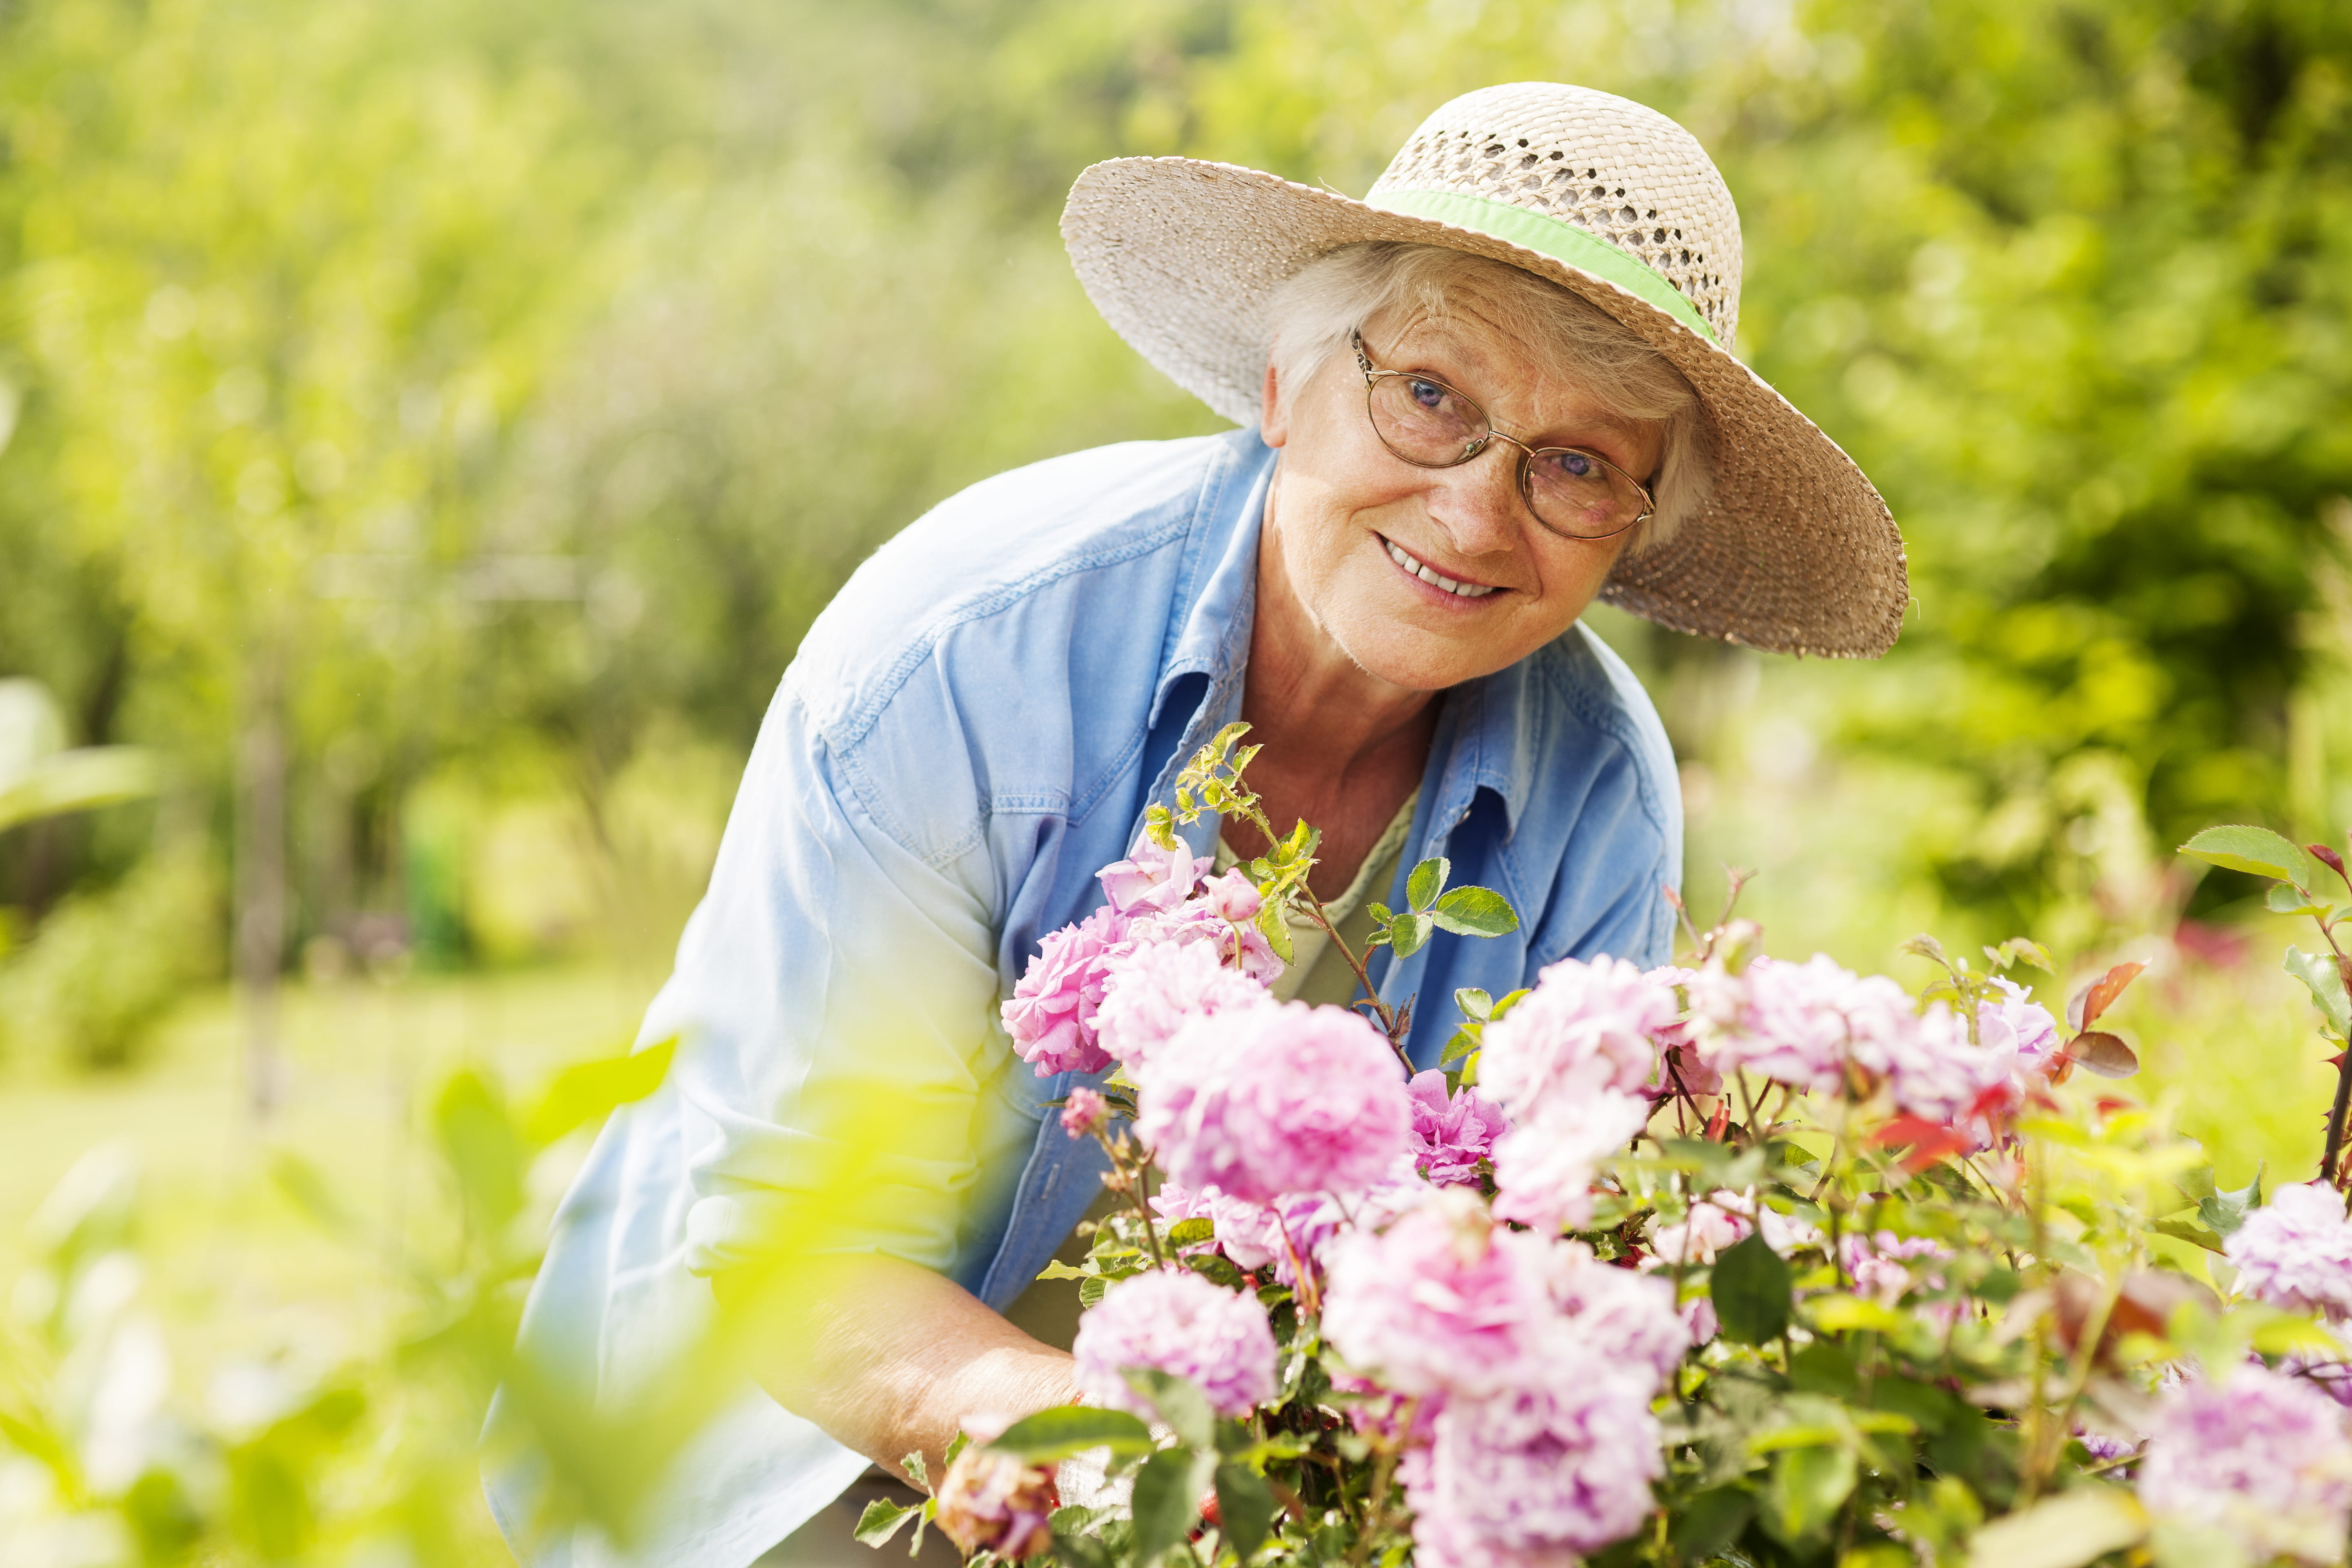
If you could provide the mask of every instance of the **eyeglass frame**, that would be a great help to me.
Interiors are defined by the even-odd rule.
[[[1518,490],[1531,518],[1554,537],[1582,541],[1612,539],[1647,521],[1655,513],[1655,495],[1648,486],[1601,455],[1582,447],[1536,447],[1496,428],[1482,404],[1440,378],[1422,373],[1383,369],[1373,365],[1363,345],[1360,327],[1349,332],[1350,347],[1365,380],[1367,420],[1382,447],[1400,460],[1424,469],[1439,470],[1465,465],[1481,456],[1493,439],[1500,438],[1521,450],[1517,471]],[[1536,508],[1532,494],[1532,462],[1536,457],[1552,453],[1570,453],[1588,458],[1633,485],[1643,502],[1643,509],[1634,518],[1604,534],[1567,533],[1546,521]],[[1475,411],[1487,434],[1471,442],[1461,456],[1446,463],[1426,463],[1400,451],[1387,439],[1372,412],[1372,400],[1380,380],[1391,377],[1423,381],[1439,387]]]

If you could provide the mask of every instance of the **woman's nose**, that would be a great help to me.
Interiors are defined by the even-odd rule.
[[[1428,499],[1429,512],[1455,551],[1467,557],[1516,549],[1523,531],[1525,506],[1517,483],[1519,449],[1506,441],[1494,440],[1470,462],[1433,472],[1436,479]]]

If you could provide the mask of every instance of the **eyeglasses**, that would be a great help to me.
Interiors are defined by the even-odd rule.
[[[1350,331],[1350,344],[1367,384],[1367,410],[1373,430],[1388,450],[1405,462],[1425,468],[1447,468],[1473,461],[1496,439],[1520,448],[1517,485],[1534,519],[1553,533],[1579,540],[1607,539],[1636,526],[1654,511],[1654,497],[1646,487],[1596,454],[1573,447],[1534,447],[1495,428],[1478,404],[1442,381],[1421,374],[1380,369],[1367,357],[1359,331]]]

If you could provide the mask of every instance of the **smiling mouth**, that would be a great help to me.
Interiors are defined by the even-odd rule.
[[[1381,539],[1389,555],[1402,570],[1433,587],[1462,599],[1479,599],[1501,591],[1496,586],[1461,582],[1446,576],[1381,534]]]

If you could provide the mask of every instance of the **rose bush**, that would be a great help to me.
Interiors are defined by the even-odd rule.
[[[1366,987],[1354,1009],[1277,1004],[1256,952],[1283,952],[1290,917],[1329,926],[1306,884],[1315,835],[1276,836],[1243,780],[1238,726],[1197,756],[1130,858],[1104,870],[1105,910],[1045,942],[1006,1019],[1040,1073],[1119,1068],[1068,1092],[1066,1129],[1101,1141],[1126,1205],[1097,1227],[1079,1279],[1081,1406],[1040,1413],[966,1450],[960,1465],[1019,1462],[1042,1489],[1057,1463],[1087,1455],[1095,1484],[1017,1540],[1003,1532],[979,1557],[1045,1553],[1089,1568],[1163,1563],[1604,1564],[2232,1564],[2339,1563],[2352,1521],[2351,1352],[2335,1331],[2352,1312],[2352,1236],[2339,1169],[2347,1095],[2337,1097],[2321,1180],[2277,1193],[2221,1191],[2197,1147],[2100,1081],[2136,1070],[2131,1047],[2097,1025],[2140,966],[2117,965],[2053,1011],[2021,979],[2050,957],[2021,939],[1971,963],[1915,938],[1936,975],[1919,994],[1829,961],[1780,962],[1729,911],[1669,969],[1567,959],[1511,996],[1458,994],[1464,1021],[1437,1068],[1412,1070],[1401,1017]],[[2315,915],[2329,953],[2289,956],[2341,1043],[2346,971],[2311,858],[2261,829],[2214,829],[2188,849],[2281,884],[2272,906]],[[1511,930],[1508,907],[1429,861],[1412,873],[1406,910],[1376,909],[1374,942],[1409,952],[1437,928],[1474,936]],[[1244,878],[1212,880],[1172,830],[1213,811],[1247,817],[1275,847]],[[879,1504],[866,1534],[885,1538],[899,1517]]]

